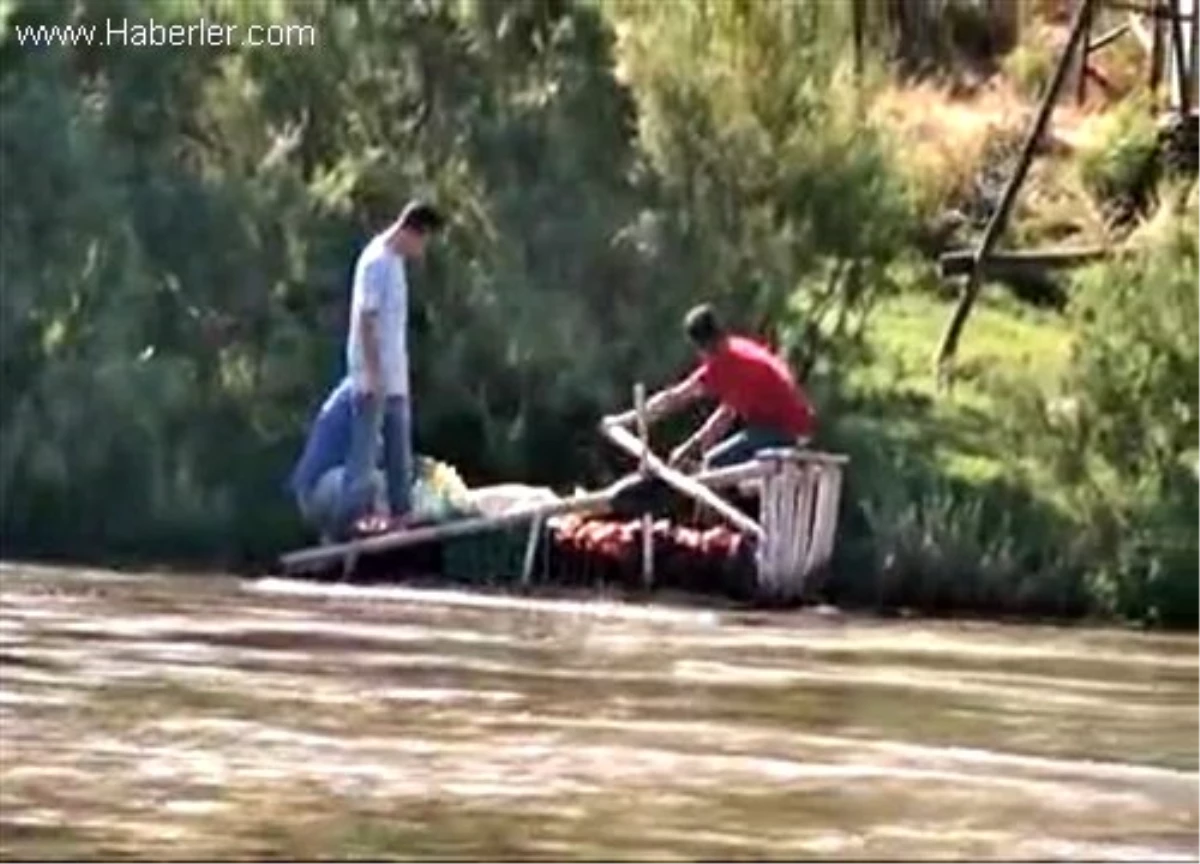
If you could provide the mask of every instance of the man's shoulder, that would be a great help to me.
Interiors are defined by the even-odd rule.
[[[728,339],[728,346],[730,353],[742,357],[753,359],[757,359],[774,356],[774,353],[768,345],[754,338],[743,335],[731,335]]]
[[[359,254],[358,259],[359,265],[362,266],[378,260],[386,260],[390,255],[390,251],[387,247],[384,234],[377,234],[370,239],[362,248]]]

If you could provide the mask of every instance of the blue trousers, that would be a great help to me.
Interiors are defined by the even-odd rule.
[[[724,440],[705,453],[704,464],[706,468],[727,467],[753,459],[759,450],[795,447],[797,439],[770,428],[757,426],[749,426]]]
[[[341,499],[340,530],[347,531],[354,521],[367,513],[372,505],[371,472],[379,462],[379,446],[383,447],[383,466],[390,512],[393,517],[407,516],[411,509],[412,477],[411,408],[406,396],[379,396],[355,392],[352,401],[352,427],[350,444],[345,466]]]
[[[299,497],[297,503],[302,516],[319,534],[323,543],[346,537],[342,504],[345,472],[344,466],[336,466],[323,473],[315,485]],[[380,469],[370,472],[370,491],[369,495],[370,509],[378,509],[385,501],[386,482]]]

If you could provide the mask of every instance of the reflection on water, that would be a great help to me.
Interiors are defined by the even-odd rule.
[[[0,569],[0,848],[3,857],[392,857],[773,859],[943,858],[1196,860],[1197,856],[1197,638],[1094,630],[834,619],[801,613],[754,615],[587,600],[540,600],[436,591],[53,571],[9,565]]]

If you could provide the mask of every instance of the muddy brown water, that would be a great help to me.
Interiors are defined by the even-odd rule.
[[[600,598],[538,600],[452,591],[68,571],[0,564],[0,855],[13,858],[162,858],[955,859],[1197,860],[1197,637],[1093,629],[880,621],[786,613],[756,616],[678,606],[625,604]]]

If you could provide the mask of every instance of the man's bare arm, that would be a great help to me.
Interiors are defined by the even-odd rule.
[[[363,310],[360,314],[359,322],[368,392],[374,395],[380,395],[381,369],[379,342],[377,331],[377,313],[373,310]]]
[[[703,387],[697,374],[692,376],[651,396],[645,403],[646,422],[651,423],[657,419],[681,409],[703,395]],[[637,420],[637,411],[628,411],[622,414],[606,416],[601,425],[629,425]]]
[[[672,464],[677,463],[687,456],[694,452],[706,452],[727,432],[736,418],[736,413],[727,406],[722,405],[713,412],[699,430],[673,451],[670,458]]]

